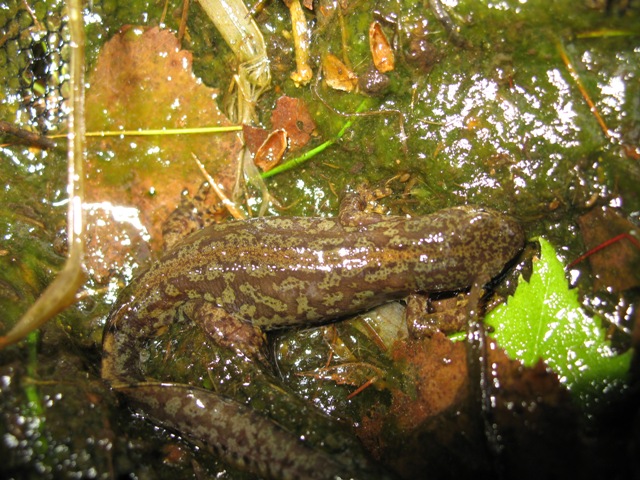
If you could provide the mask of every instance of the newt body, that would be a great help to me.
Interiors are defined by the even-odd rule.
[[[338,218],[267,217],[210,226],[186,238],[129,285],[121,295],[105,326],[102,375],[111,385],[158,420],[196,442],[206,444],[229,461],[270,478],[330,478],[353,475],[352,468],[367,472],[367,466],[345,466],[310,448],[266,418],[251,412],[248,408],[209,391],[185,385],[152,383],[146,378],[140,354],[148,341],[174,321],[179,311],[199,323],[214,341],[264,363],[264,330],[323,323],[345,317],[416,292],[450,291],[471,286],[476,279],[495,277],[523,246],[524,236],[518,222],[499,213],[472,207],[447,209],[432,215],[412,218],[361,214],[349,216],[345,209]]]

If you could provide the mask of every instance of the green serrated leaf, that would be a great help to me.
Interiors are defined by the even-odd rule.
[[[584,312],[578,300],[577,291],[569,289],[563,265],[558,258],[552,245],[540,237],[541,258],[535,262],[532,276],[528,283],[521,277],[515,295],[509,298],[507,303],[492,311],[485,319],[485,323],[493,328],[492,336],[511,358],[519,359],[525,366],[533,366],[540,358],[554,371],[585,408],[590,409],[608,392],[623,389],[631,358],[631,351],[618,356],[606,341],[601,319],[590,317]]]

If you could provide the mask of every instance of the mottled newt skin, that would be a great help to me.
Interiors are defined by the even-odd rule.
[[[213,341],[265,363],[263,330],[324,323],[357,313],[416,292],[450,291],[470,286],[479,278],[494,278],[524,245],[523,231],[515,220],[496,212],[472,207],[451,208],[431,215],[411,218],[354,213],[348,202],[338,218],[265,217],[210,226],[186,238],[124,289],[108,320],[104,333],[102,375],[111,385],[163,425],[176,430],[194,442],[208,446],[230,462],[268,478],[372,478],[376,476],[368,465],[345,465],[311,448],[270,420],[251,411],[248,407],[204,389],[178,384],[163,384],[145,377],[141,355],[147,342],[175,321],[179,311],[200,324]]]

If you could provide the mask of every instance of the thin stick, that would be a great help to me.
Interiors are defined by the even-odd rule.
[[[57,145],[52,139],[34,132],[29,131],[19,127],[9,122],[0,120],[0,132],[7,133],[16,137],[25,142],[29,145],[33,145],[43,149],[49,149],[53,148]]]
[[[236,219],[241,220],[246,218],[245,214],[240,210],[238,208],[233,201],[231,201],[219,187],[212,176],[208,172],[202,163],[195,154],[192,153],[193,158],[203,174],[203,175],[210,185],[222,203],[232,216]]]
[[[633,236],[629,232],[624,232],[610,239],[605,241],[581,255],[566,266],[567,271],[572,268],[597,252],[606,248],[615,243],[624,239],[628,239],[632,243],[638,248],[640,249],[640,241]]]
[[[612,136],[609,129],[605,123],[583,84],[578,73],[571,62],[561,42],[557,41],[557,49],[568,71],[586,102],[603,132],[607,138],[611,138]]]
[[[105,131],[89,132],[85,132],[85,137],[105,137],[128,136],[145,136],[168,135],[183,135],[196,134],[233,132],[242,130],[242,125],[232,125],[228,126],[202,127],[175,129],[160,129],[138,130]],[[47,135],[48,139],[62,138],[68,136],[65,134]]]
[[[601,30],[596,30],[579,33],[575,35],[575,38],[580,39],[603,38],[619,37],[628,36],[634,36],[634,32],[627,30],[605,29],[599,29]]]
[[[53,281],[6,336],[0,337],[0,348],[15,343],[75,302],[77,290],[83,285],[86,277],[83,267],[84,251],[84,215],[82,204],[84,190],[83,185],[83,169],[85,140],[84,131],[84,53],[85,39],[82,18],[82,0],[70,0],[68,6],[71,56],[70,63],[69,123],[68,144],[68,176],[67,187],[69,196],[68,219],[68,232],[69,256],[62,269]]]
[[[348,401],[349,400],[350,400],[359,394],[363,391],[371,386],[378,380],[378,376],[374,376],[366,381],[365,383],[360,386],[346,397]]]
[[[169,3],[169,0],[165,0],[163,10],[160,18],[159,23],[161,26],[165,26],[165,20],[167,15]]]
[[[179,42],[181,42],[185,34],[189,8],[189,0],[183,0],[183,5],[181,18],[178,31],[178,35],[177,35]]]

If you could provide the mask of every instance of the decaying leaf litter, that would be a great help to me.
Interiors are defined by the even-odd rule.
[[[232,124],[217,106],[218,92],[206,86],[193,75],[191,64],[191,53],[180,49],[176,36],[166,30],[131,27],[111,39],[103,48],[93,71],[89,77],[90,87],[87,98],[87,129],[92,131],[145,130],[149,129],[227,126]],[[186,187],[193,195],[204,180],[191,154],[196,155],[223,188],[231,190],[236,180],[237,159],[242,146],[238,137],[233,132],[224,134],[176,135],[159,135],[152,137],[96,138],[89,141],[89,193],[88,202],[110,202],[115,205],[136,207],[142,216],[141,221],[151,235],[155,250],[159,248],[162,224],[178,203],[182,192]]]

